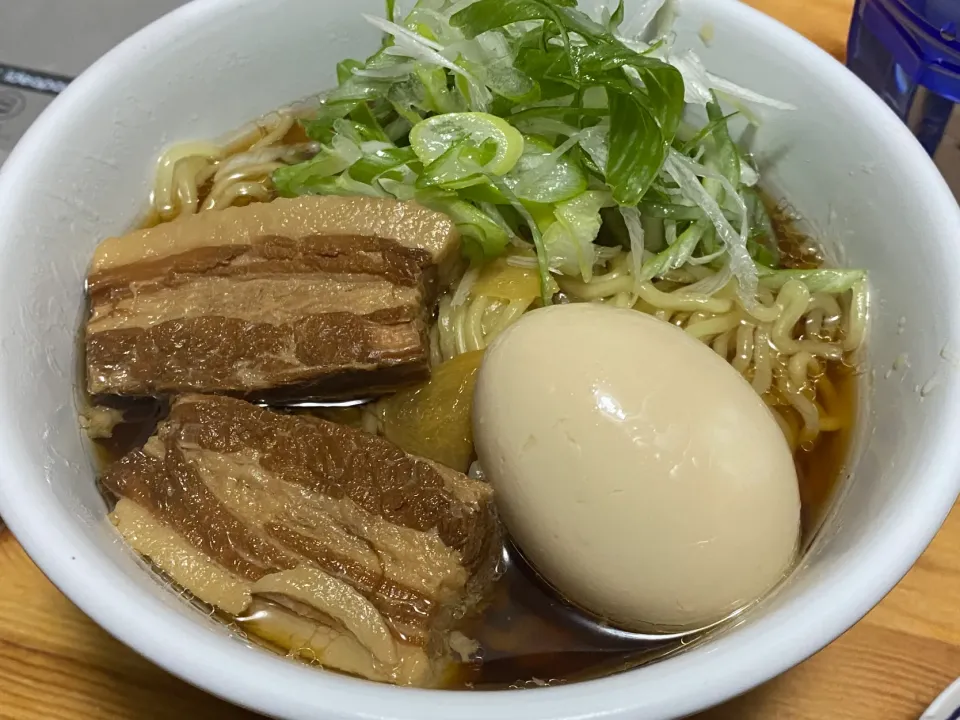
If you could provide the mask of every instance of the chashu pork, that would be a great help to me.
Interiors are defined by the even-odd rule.
[[[490,486],[431,462],[409,455],[382,438],[313,417],[275,413],[230,397],[191,395],[175,399],[169,416],[145,445],[110,466],[102,483],[121,499],[110,517],[128,543],[196,597],[237,617],[266,601],[297,614],[290,622],[313,621],[318,629],[308,648],[321,664],[377,680],[424,686],[436,684],[448,655],[453,622],[477,603],[492,580],[501,546]]]
[[[93,395],[147,396],[185,392],[222,393],[260,399],[311,397],[329,399],[381,393],[425,379],[430,372],[427,328],[439,287],[449,281],[459,261],[459,236],[450,218],[415,204],[375,198],[303,197],[203,213],[103,241],[96,250],[86,282],[91,307],[85,334],[88,391]]]

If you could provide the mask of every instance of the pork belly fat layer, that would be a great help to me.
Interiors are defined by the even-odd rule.
[[[275,413],[229,397],[184,396],[174,402],[169,417],[145,445],[114,464],[102,478],[106,487],[122,498],[113,519],[128,542],[196,596],[235,615],[258,593],[316,620],[329,621],[334,598],[352,598],[353,610],[326,623],[356,639],[370,651],[382,675],[391,660],[420,668],[401,647],[394,656],[370,613],[375,612],[397,644],[420,649],[428,660],[444,657],[453,620],[474,605],[491,581],[501,545],[490,486],[405,453],[384,439],[316,418]]]
[[[86,329],[88,391],[94,395],[151,395],[184,392],[226,393],[264,399],[309,396],[321,398],[349,397],[365,391],[376,394],[425,379],[429,373],[428,319],[433,311],[437,290],[458,260],[459,238],[449,218],[412,204],[365,198],[299,198],[205,213],[105,241],[97,249],[87,281],[91,310]]]

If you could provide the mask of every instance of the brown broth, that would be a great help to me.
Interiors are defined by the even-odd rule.
[[[480,643],[481,651],[477,661],[461,664],[449,675],[445,689],[495,689],[533,687],[592,679],[618,673],[681,651],[695,640],[642,643],[622,636],[561,601],[518,556],[510,555],[503,572],[480,610],[462,620],[456,629]],[[840,430],[821,433],[812,447],[798,450],[794,456],[801,500],[802,547],[806,548],[823,519],[844,472],[856,414],[858,376],[856,370],[841,363],[829,363],[824,374],[836,393],[824,410],[841,420]],[[94,441],[98,460],[104,467],[145,442],[168,409],[163,401],[142,400],[114,406],[125,410],[124,422],[116,427],[111,438]],[[791,267],[816,267],[822,263],[817,245],[799,229],[796,218],[788,209],[764,195],[780,246],[782,263]],[[267,639],[251,637],[252,642],[280,653],[300,657],[296,651],[289,653]],[[244,619],[233,619],[205,608],[236,629],[244,630]],[[158,225],[158,218],[151,214],[140,227]]]
[[[642,643],[621,637],[558,599],[521,560],[512,558],[481,610],[461,621],[457,629],[481,643],[481,661],[461,664],[450,676],[445,688],[499,689],[571,682],[605,676],[648,663],[678,651],[688,642]],[[798,451],[795,456],[801,498],[804,546],[820,523],[844,471],[856,408],[857,374],[841,364],[831,364],[827,374],[837,391],[836,405],[826,409],[844,420],[841,431],[822,433],[812,448]],[[105,465],[144,443],[165,411],[164,403],[145,401],[126,405],[124,423],[118,425],[110,439],[96,441],[99,460]]]
[[[477,640],[481,648],[480,661],[461,665],[452,676],[448,687],[452,689],[480,689],[489,690],[530,687],[568,683],[611,675],[653,661],[680,648],[679,642],[640,642],[622,637],[559,599],[519,557],[511,557],[504,574],[494,587],[486,605],[479,613],[462,621],[458,629],[467,636]]]
[[[488,605],[478,616],[466,619],[459,630],[479,641],[483,649],[483,662],[464,667],[454,680],[452,687],[487,689],[522,687],[590,679],[608,675],[647,663],[678,651],[692,641],[640,644],[636,641],[618,638],[586,616],[562,603],[521,564],[510,565],[494,589]],[[821,434],[812,448],[795,453],[801,499],[802,547],[806,547],[819,526],[842,476],[847,460],[857,400],[857,374],[850,368],[834,362],[826,372],[837,391],[836,405],[827,409],[845,422],[839,431]]]
[[[805,546],[822,522],[839,484],[844,477],[857,413],[859,375],[856,369],[840,363],[832,363],[828,366],[826,376],[836,390],[836,403],[826,410],[841,420],[842,426],[838,431],[821,433],[813,447],[807,450],[799,449],[794,457],[797,470],[801,502],[801,518]]]

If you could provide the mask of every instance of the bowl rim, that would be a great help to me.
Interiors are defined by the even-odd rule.
[[[856,590],[856,598],[833,603],[822,597],[782,623],[782,615],[792,613],[794,602],[754,621],[737,642],[717,641],[706,656],[679,656],[662,663],[602,679],[523,692],[484,692],[481,697],[470,691],[435,691],[392,687],[313,669],[244,648],[235,639],[217,634],[198,638],[196,621],[176,612],[109,562],[100,561],[94,543],[70,525],[52,528],[45,510],[44,489],[10,433],[0,433],[0,513],[32,559],[61,591],[111,635],[173,674],[209,692],[256,711],[294,720],[323,716],[332,720],[421,720],[435,716],[450,720],[486,720],[492,715],[508,720],[678,717],[712,706],[757,686],[809,657],[857,622],[900,580],[935,535],[960,491],[960,413],[947,412],[938,429],[927,437],[924,482],[914,484],[912,502],[857,560],[826,569],[820,585]],[[114,48],[73,81],[29,129],[0,170],[0,218],[17,207],[30,190],[16,179],[28,169],[32,156],[86,100],[186,26],[210,21],[254,3],[250,0],[195,0],[155,21]],[[837,91],[851,94],[891,141],[890,146],[943,215],[946,227],[960,227],[960,210],[936,168],[909,131],[878,96],[826,52],[776,20],[735,0],[711,0],[714,9],[767,34],[804,57],[806,72],[828,79]],[[949,382],[939,390],[949,395],[944,406],[960,408],[960,382]],[[0,426],[15,419],[0,382]],[[950,321],[952,336],[960,337],[960,309]],[[10,332],[0,314],[0,340]],[[676,682],[685,670],[696,684]],[[145,616],[162,617],[161,625],[146,623]],[[98,592],[104,585],[117,588],[115,594]],[[0,228],[0,254],[6,245]]]

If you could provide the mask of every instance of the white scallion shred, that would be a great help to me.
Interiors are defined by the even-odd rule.
[[[620,0],[599,0],[589,15],[564,3],[554,9],[576,20],[584,30],[555,33],[551,21],[540,19],[505,24],[476,35],[453,24],[453,16],[478,0],[406,0],[409,15],[396,8],[392,19],[363,15],[367,22],[393,39],[322,100],[332,106],[323,121],[332,123],[333,137],[310,161],[316,192],[392,196],[402,200],[435,200],[455,212],[487,258],[499,256],[508,246],[507,264],[539,271],[544,303],[550,302],[550,272],[581,277],[586,283],[617,254],[632,270],[633,291],[618,294],[617,303],[635,302],[642,284],[673,273],[695,283],[674,292],[712,295],[736,281],[742,303],[754,306],[759,282],[767,289],[800,277],[755,264],[748,251],[751,215],[743,193],[760,182],[757,168],[737,150],[712,103],[721,101],[749,123],[760,123],[760,109],[791,110],[794,106],[743,87],[709,71],[695,51],[677,45],[675,0],[624,0],[627,16],[617,25],[612,18]],[[630,242],[611,248],[595,244],[608,208],[616,207],[606,173],[610,157],[609,87],[602,82],[577,96],[572,88],[564,96],[535,101],[536,81],[553,76],[517,60],[538,33],[544,49],[594,46],[598,41],[625,46],[673,65],[683,78],[687,121],[675,139],[698,142],[683,154],[669,146],[674,138],[664,138],[667,157],[654,183],[649,215],[639,206],[618,207]],[[392,166],[389,160],[424,116],[469,111],[494,112],[529,137],[518,169],[500,177],[477,168],[516,212],[510,212],[420,170],[420,164]],[[349,104],[368,101],[381,96],[399,117],[387,122],[377,105],[368,107],[379,121],[390,142],[363,140],[380,134],[367,132]],[[389,167],[388,177],[373,176],[369,185],[350,177],[349,168],[363,156]],[[454,308],[467,303],[481,266],[475,261],[457,285],[451,301]],[[530,199],[559,175],[569,181],[534,213],[518,197]],[[803,275],[808,286],[842,288],[856,281],[856,275]],[[618,71],[622,79],[643,93],[646,77],[628,64]],[[566,108],[579,120],[570,122],[568,112],[536,110],[547,107]],[[692,221],[660,219],[671,211]],[[702,109],[720,128],[707,128]],[[518,233],[527,225],[534,245]]]
[[[394,38],[395,45],[387,48],[386,53],[408,57],[445,68],[465,79],[469,86],[475,110],[485,111],[493,99],[491,92],[471,74],[442,54],[443,46],[390,21],[363,13],[362,17],[368,22]]]
[[[620,207],[619,211],[623,219],[629,235],[630,241],[631,263],[634,282],[633,293],[635,297],[639,295],[639,287],[642,283],[642,272],[645,256],[644,232],[640,214],[636,207]]]
[[[673,246],[677,240],[677,232],[676,221],[670,220],[666,220],[664,223],[664,229],[665,241],[668,247]]]
[[[734,276],[729,263],[726,263],[721,270],[695,283],[680,288],[674,292],[677,294],[686,294],[711,296],[725,287]]]
[[[667,55],[663,58],[681,72],[684,83],[684,99],[686,103],[704,106],[712,100],[709,75],[698,56],[691,49],[680,53]]]
[[[732,203],[735,207],[741,218],[740,234],[742,242],[745,248],[749,234],[749,213],[744,200],[738,191],[728,179],[720,173],[690,159],[678,152],[676,156],[677,161],[683,164],[697,176],[714,180],[725,190],[727,203]]]
[[[693,254],[699,244],[704,232],[704,227],[702,223],[694,223],[669,247],[651,258],[645,260],[640,276],[642,282],[658,277],[662,277],[666,274],[683,266]]]
[[[756,92],[709,72],[706,72],[711,88],[730,96],[757,105],[766,106],[777,110],[790,111],[796,110],[796,106]]]
[[[688,198],[698,205],[716,229],[718,236],[726,248],[730,270],[739,282],[738,292],[742,301],[749,307],[754,307],[758,282],[756,267],[747,249],[745,238],[732,227],[717,202],[703,186],[696,174],[689,166],[690,160],[676,151],[671,149],[664,166],[665,171],[677,184]]]
[[[797,109],[793,105],[745,88],[727,79],[709,72],[697,54],[691,48],[674,54],[666,44],[652,51],[651,55],[671,64],[680,72],[684,82],[684,101],[689,104],[704,106],[712,100],[712,91],[717,91],[731,98],[757,105],[779,110],[788,111]],[[627,45],[639,50],[648,50],[650,46],[635,40]]]
[[[506,261],[507,265],[520,268],[537,270],[538,266],[538,262],[535,257],[531,257],[516,255],[512,255],[507,257]]]
[[[461,279],[452,298],[451,303],[451,308],[457,308],[463,305],[468,299],[473,286],[479,276],[480,270],[480,266],[471,266],[465,273]]]
[[[443,51],[443,46],[421,35],[388,20],[373,15],[362,14],[363,19],[393,37],[397,47],[405,50],[408,46],[412,48],[424,48],[439,52]]]
[[[677,17],[678,13],[675,0],[665,0],[660,10],[655,16],[652,31],[655,37],[659,39],[667,39],[671,46],[675,38],[673,31],[673,27]]]
[[[409,75],[414,69],[414,63],[399,63],[394,65],[377,68],[359,68],[353,71],[353,76],[381,79],[402,79]]]
[[[630,3],[633,14],[624,20],[620,28],[620,33],[627,38],[638,38],[644,35],[660,10],[667,0],[642,0],[638,3],[634,2]]]
[[[621,248],[615,247],[598,246],[596,252],[597,264],[605,266],[613,259],[619,256],[622,252]]]
[[[687,259],[687,263],[691,265],[705,265],[717,259],[726,253],[726,248],[721,248],[715,252],[705,256],[699,257],[691,257]]]

